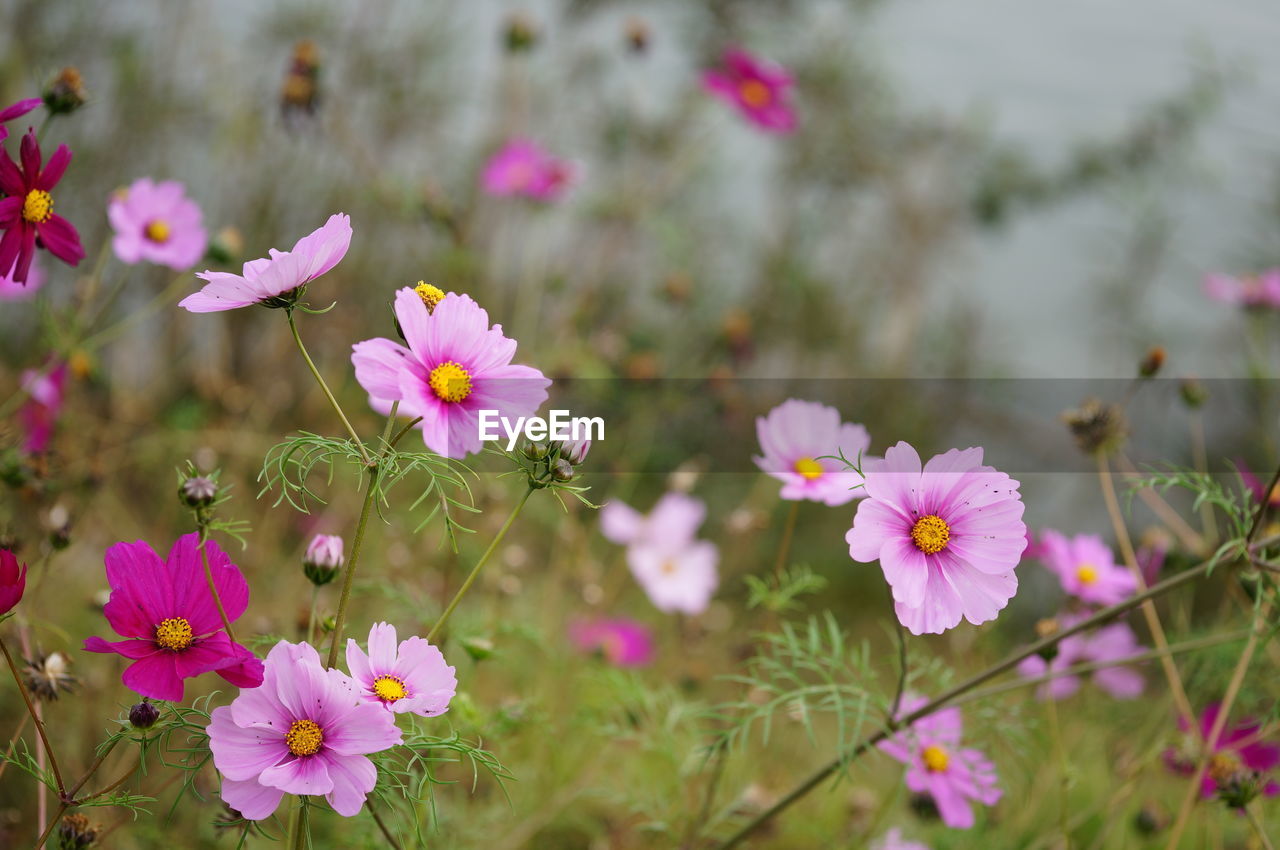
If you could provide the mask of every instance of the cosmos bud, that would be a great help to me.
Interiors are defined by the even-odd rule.
[[[47,85],[42,94],[42,100],[52,115],[71,113],[84,104],[87,98],[82,77],[77,68],[69,66],[62,69],[54,79]]]
[[[551,472],[552,476],[556,481],[563,482],[571,481],[575,477],[575,472],[572,464],[562,457],[556,459],[551,467]]]
[[[1158,345],[1151,348],[1139,363],[1138,372],[1140,378],[1151,378],[1158,374],[1166,360],[1166,352],[1163,347]]]
[[[1208,401],[1208,392],[1202,383],[1194,377],[1188,377],[1181,382],[1179,386],[1180,395],[1184,403],[1188,408],[1197,409],[1203,406]]]
[[[646,21],[637,17],[631,17],[626,21],[624,33],[627,45],[633,53],[641,54],[647,51],[651,38],[651,30]]]
[[[207,507],[215,501],[217,494],[217,484],[211,478],[203,476],[190,476],[183,481],[179,489],[179,495],[184,504],[193,508]]]
[[[344,542],[341,536],[317,534],[307,548],[303,561],[304,574],[317,587],[325,585],[334,579],[344,564]]]
[[[506,22],[504,37],[505,46],[509,52],[516,53],[530,50],[537,42],[539,38],[539,32],[536,23],[525,13],[516,11],[509,16]]]
[[[136,728],[145,729],[152,727],[157,721],[160,715],[160,710],[152,703],[145,699],[131,707],[128,715],[131,725]]]

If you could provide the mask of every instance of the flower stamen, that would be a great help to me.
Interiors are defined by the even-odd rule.
[[[430,387],[437,397],[443,401],[451,403],[460,402],[468,398],[472,391],[471,374],[463,367],[451,359],[435,367],[430,373],[428,382]]]
[[[155,643],[161,647],[173,651],[181,651],[186,649],[193,643],[194,637],[192,628],[189,622],[183,618],[166,618],[155,628]]]
[[[26,194],[22,208],[22,217],[27,221],[35,224],[44,223],[52,217],[53,199],[49,192],[37,189],[33,189]]]
[[[814,480],[821,477],[825,471],[818,461],[810,457],[805,456],[796,460],[793,465],[793,471],[807,480]]]
[[[1076,576],[1080,583],[1086,585],[1091,585],[1097,582],[1099,577],[1098,569],[1092,564],[1088,563],[1084,563],[1079,565],[1076,572]]]
[[[920,517],[911,528],[910,535],[912,540],[917,549],[927,554],[936,554],[947,547],[950,537],[950,527],[942,518],[933,514]]]
[[[290,752],[296,756],[308,756],[313,755],[319,751],[322,745],[324,737],[322,728],[312,720],[302,719],[293,722],[285,737],[285,742]]]
[[[758,109],[768,105],[772,98],[772,94],[768,86],[756,79],[747,79],[739,84],[739,94],[743,102],[753,108]]]
[[[376,696],[384,702],[393,703],[408,696],[408,691],[402,678],[389,675],[385,675],[377,678],[373,683],[373,690]]]
[[[420,280],[414,288],[415,293],[421,298],[430,313],[432,313],[439,302],[443,300],[446,294],[444,291],[434,285],[428,284]]]
[[[144,232],[146,238],[153,243],[162,244],[167,243],[171,237],[171,229],[168,223],[162,219],[152,219],[146,226]]]
[[[924,748],[921,754],[922,761],[927,770],[932,773],[943,772],[947,770],[949,763],[949,754],[941,747],[935,745],[931,745]]]

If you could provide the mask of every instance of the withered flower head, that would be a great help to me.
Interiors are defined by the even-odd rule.
[[[1158,374],[1166,360],[1166,352],[1163,347],[1158,345],[1151,347],[1139,363],[1138,373],[1141,378],[1151,378]]]
[[[1066,424],[1081,450],[1089,454],[1110,453],[1123,444],[1128,432],[1127,420],[1120,405],[1105,403],[1093,397],[1084,400],[1078,409],[1065,411],[1061,417]]]
[[[78,684],[78,679],[70,673],[71,660],[65,653],[56,651],[48,654],[38,652],[34,658],[25,661],[23,673],[24,682],[31,693],[41,700],[52,701],[56,700],[60,692],[71,692]]]
[[[62,69],[58,74],[46,87],[42,94],[42,100],[52,114],[68,114],[86,103],[87,96],[82,77],[77,68],[69,66]]]
[[[86,816],[78,813],[64,816],[61,821],[58,828],[58,838],[60,850],[82,850],[94,846],[100,834],[100,828],[92,824]]]

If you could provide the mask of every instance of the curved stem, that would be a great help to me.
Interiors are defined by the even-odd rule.
[[[965,693],[1014,668],[1024,659],[1056,646],[1066,638],[1097,626],[1131,610],[1149,600],[1202,577],[1214,566],[1213,562],[1207,561],[1174,576],[1122,602],[1099,611],[1073,625],[1029,645],[996,664],[962,682],[897,720],[889,723],[816,771],[767,809],[759,814],[718,846],[715,850],[727,850],[738,846],[759,828],[801,799],[847,764],[859,757],[898,730],[934,713]]]
[[[5,642],[0,637],[0,650],[3,654],[27,709],[31,717],[43,747],[48,756],[51,769],[54,775],[59,795],[65,797],[66,793],[66,788],[60,772],[58,764],[48,740],[44,725],[32,702],[11,654]]]
[[[1261,821],[1258,816],[1253,803],[1243,809],[1249,821],[1264,850],[1275,850],[1275,846],[1268,836]]]
[[[286,314],[291,332],[296,345],[307,365],[324,394],[356,445],[366,466],[373,466],[373,461],[364,444],[349,421],[337,400],[318,370],[302,341],[298,331],[293,309],[286,309]]]
[[[207,525],[201,521],[199,529],[199,539],[198,546],[202,564],[207,583],[215,603],[225,631],[233,643],[238,643],[213,578],[207,555],[206,544],[208,538]]]
[[[478,576],[480,572],[504,537],[529,498],[534,491],[534,487],[529,487],[516,505],[499,531],[475,565],[446,608],[426,637],[427,643],[433,643],[457,606],[462,598],[467,592]]]

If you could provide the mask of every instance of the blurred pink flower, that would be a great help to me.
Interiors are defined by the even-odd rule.
[[[30,98],[19,101],[0,111],[0,142],[8,137],[8,129],[4,125],[8,122],[24,115],[39,106],[43,101],[39,98]]]
[[[625,619],[595,619],[597,620],[573,622],[569,628],[569,636],[578,649],[587,653],[600,652],[609,663],[619,667],[641,667],[651,663],[654,653],[653,640],[649,629],[639,622]]]
[[[952,450],[932,458],[923,468],[916,450],[903,441],[888,450],[883,460],[873,460],[863,465],[867,498],[860,502],[852,527],[845,537],[853,560],[868,563],[878,560],[892,590],[898,620],[914,634],[939,633],[958,625],[962,617],[975,625],[994,619],[1016,592],[1018,584],[1014,571],[1028,543],[1018,482],[982,463],[983,449]]]
[[[449,293],[430,312],[422,299],[412,288],[398,290],[393,308],[407,347],[381,337],[354,344],[352,359],[357,380],[369,394],[370,405],[381,414],[389,414],[393,402],[400,401],[399,415],[423,418],[421,428],[426,446],[441,456],[457,458],[480,451],[479,412],[485,409],[511,421],[534,414],[546,399],[551,381],[535,368],[511,364],[518,343],[504,336],[501,325],[490,326],[487,312],[468,296]]]
[[[575,164],[551,155],[534,142],[526,139],[513,139],[489,159],[482,176],[482,184],[486,193],[496,196],[522,196],[544,202],[551,202],[559,199],[577,179],[578,169]]]
[[[33,262],[28,274],[25,284],[14,280],[11,272],[5,275],[0,275],[0,301],[23,301],[32,299],[45,282],[45,276],[38,262]]]
[[[1204,291],[1208,297],[1226,303],[1247,308],[1262,309],[1280,309],[1280,268],[1273,268],[1254,275],[1235,276],[1219,273],[1207,275],[1204,281]]]
[[[344,257],[349,247],[352,234],[349,216],[339,213],[330,216],[324,225],[298,241],[289,253],[271,249],[269,258],[257,259],[244,264],[242,276],[224,272],[206,271],[195,275],[207,282],[202,289],[181,301],[179,305],[192,312],[201,313],[229,310],[261,303],[267,306],[287,306],[299,297],[307,284],[329,271]]]
[[[706,515],[706,507],[703,501],[680,492],[673,491],[664,494],[656,503],[647,517],[621,501],[613,500],[604,505],[600,512],[601,531],[605,538],[617,544],[629,546],[666,543],[670,545],[681,545],[693,540]]]
[[[909,791],[928,794],[932,798],[944,823],[951,828],[965,829],[973,827],[975,820],[970,801],[991,807],[1001,798],[994,766],[979,750],[961,748],[962,718],[959,708],[944,708],[917,721],[877,746],[883,752],[907,766],[905,781]],[[911,695],[903,698],[899,714],[905,715],[928,703],[927,698]]]
[[[37,247],[43,247],[56,257],[75,267],[85,257],[79,234],[71,223],[53,211],[54,201],[51,192],[64,174],[73,156],[65,145],[60,145],[45,164],[33,129],[23,136],[20,146],[20,167],[11,160],[7,152],[0,150],[0,192],[8,196],[0,200],[0,228],[5,234],[0,240],[0,274],[6,274],[19,283],[26,282]]]
[[[342,536],[334,535],[318,534],[313,537],[304,554],[304,562],[320,567],[334,569],[342,568],[344,561],[344,542]]]
[[[1265,481],[1252,471],[1243,459],[1236,459],[1235,465],[1243,483],[1250,492],[1255,503],[1261,503],[1266,499],[1272,507],[1280,506],[1280,484],[1269,494],[1264,493],[1269,481]]]
[[[42,370],[25,370],[22,376],[21,384],[28,397],[18,412],[18,416],[24,436],[22,450],[29,454],[39,454],[46,450],[52,438],[64,400],[65,386],[69,371],[66,362],[58,362]]]
[[[1061,672],[1080,664],[1117,662],[1140,654],[1142,650],[1131,628],[1125,623],[1116,623],[1101,628],[1091,634],[1079,634],[1066,638],[1058,644],[1055,655],[1048,662],[1041,655],[1033,655],[1023,660],[1017,667],[1019,674],[1028,679]],[[1093,682],[1116,699],[1134,699],[1142,693],[1144,686],[1143,675],[1130,667],[1114,666],[1094,671],[1091,676]],[[1063,699],[1075,693],[1081,684],[1080,676],[1063,674],[1039,686],[1037,693],[1038,699]],[[1059,622],[1065,627],[1078,622],[1078,618],[1060,617]]]
[[[1136,592],[1137,582],[1132,573],[1125,567],[1116,563],[1111,549],[1097,535],[1083,534],[1070,538],[1052,529],[1042,532],[1042,559],[1045,566],[1057,575],[1064,591],[1084,602],[1106,606],[1119,603]]]
[[[15,607],[24,595],[27,570],[27,564],[20,564],[14,553],[6,548],[0,548],[0,615],[7,613]]]
[[[1210,766],[1202,780],[1201,795],[1206,798],[1212,797],[1219,790],[1219,779],[1226,779],[1240,770],[1253,771],[1266,776],[1280,764],[1280,746],[1262,739],[1262,730],[1258,723],[1246,719],[1233,726],[1228,722],[1221,731],[1210,761]],[[1199,719],[1199,727],[1194,738],[1185,720],[1179,719],[1178,726],[1188,739],[1180,749],[1167,749],[1163,755],[1167,767],[1174,772],[1186,776],[1193,775],[1199,755],[1208,739],[1219,714],[1220,706],[1215,703],[1206,707]],[[1267,777],[1262,790],[1269,797],[1280,793],[1280,785]]]
[[[703,85],[708,92],[735,107],[744,118],[767,132],[778,133],[790,133],[797,127],[797,120],[794,108],[790,102],[789,91],[793,83],[791,75],[783,68],[735,48],[725,52],[722,58],[722,67],[704,72]]]
[[[782,483],[781,498],[791,500],[811,500],[831,506],[841,505],[866,496],[861,477],[837,457],[841,453],[852,463],[870,459],[865,453],[870,447],[870,437],[862,424],[842,423],[838,410],[820,403],[789,399],[756,420],[757,436],[764,455],[753,458],[756,466]]]
[[[923,843],[904,839],[900,828],[894,827],[878,840],[870,845],[870,850],[929,850],[928,846]]]
[[[389,711],[360,700],[355,683],[339,670],[323,668],[316,650],[306,643],[292,644],[280,640],[267,656],[262,687],[243,691],[230,705],[214,708],[207,730],[214,765],[222,775],[221,796],[224,802],[248,820],[264,820],[277,810],[284,793],[324,797],[338,814],[351,818],[360,812],[377,779],[377,768],[367,756],[402,743],[402,735]]]
[[[714,544],[704,541],[689,540],[682,542],[643,543],[630,546],[627,551],[627,559],[630,569],[656,608],[665,612],[678,612],[695,615],[705,610],[718,584],[718,550]]]
[[[195,202],[187,198],[182,184],[175,181],[155,183],[149,178],[141,178],[126,189],[112,196],[108,204],[108,218],[115,233],[112,244],[115,256],[127,265],[144,261],[167,266],[177,271],[188,269],[201,259],[207,246],[207,235],[202,223],[202,212]]]
[[[394,713],[411,713],[426,717],[437,716],[446,712],[457,688],[455,667],[447,665],[439,649],[420,637],[412,636],[398,643],[395,626],[380,621],[371,627],[367,642],[368,652],[363,651],[354,639],[348,639],[346,654],[348,669],[359,688],[362,699],[379,705]]]

